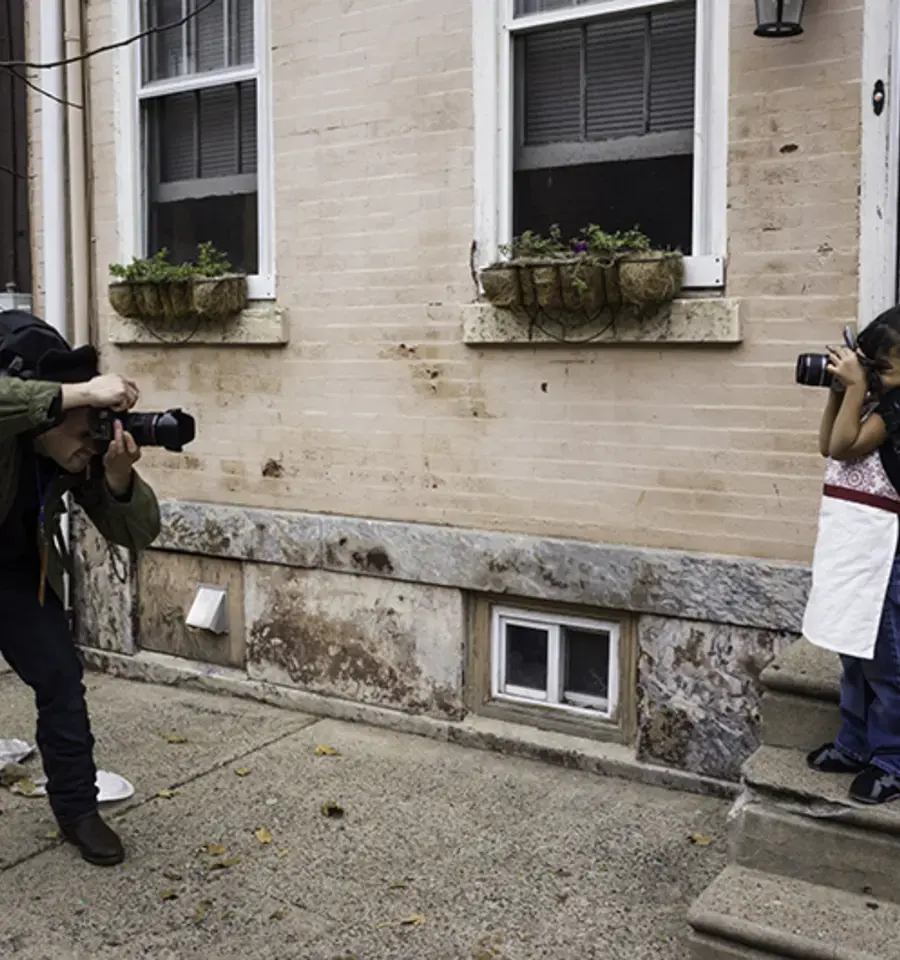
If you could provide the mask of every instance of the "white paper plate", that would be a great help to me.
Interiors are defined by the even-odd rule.
[[[131,783],[119,775],[108,771],[98,771],[96,782],[98,790],[98,803],[120,802],[133,796],[135,790]],[[23,795],[31,797],[46,797],[46,777],[43,776],[34,780],[35,790]],[[17,790],[13,787],[14,792],[22,792]]]
[[[35,747],[22,740],[12,739],[0,739],[0,768],[9,763],[20,763],[34,752]]]

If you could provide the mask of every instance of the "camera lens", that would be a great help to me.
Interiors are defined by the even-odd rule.
[[[827,369],[829,359],[827,355],[813,354],[802,354],[798,356],[795,374],[796,382],[801,385],[812,386],[830,387],[833,381],[833,376]]]

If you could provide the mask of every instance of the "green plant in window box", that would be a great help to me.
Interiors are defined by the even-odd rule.
[[[684,262],[681,252],[654,250],[647,236],[637,230],[610,232],[590,223],[577,236],[565,241],[557,225],[552,226],[547,237],[528,230],[501,249],[502,259],[481,271],[481,280],[486,298],[496,307],[529,311],[542,310],[558,315],[572,314],[575,321],[594,318],[603,312],[631,308],[642,311],[657,307],[674,299],[682,289],[684,278]]]
[[[134,258],[130,264],[110,264],[109,300],[113,308],[120,316],[145,322],[171,324],[179,321],[206,320],[224,322],[245,308],[248,298],[246,274],[235,272],[224,254],[208,242],[199,245],[196,261],[177,264],[170,263],[168,251],[165,247],[149,258]]]

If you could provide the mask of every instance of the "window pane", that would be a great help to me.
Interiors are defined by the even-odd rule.
[[[154,103],[154,122],[158,125],[155,135],[158,139],[159,151],[160,179],[162,183],[196,178],[198,174],[196,139],[196,97],[192,92],[162,98]]]
[[[582,139],[582,116],[581,74],[582,30],[578,27],[532,34],[521,39],[519,47],[524,75],[524,142],[530,144],[543,144]]]
[[[200,162],[200,176],[204,178],[238,174],[240,160],[238,94],[236,87],[228,86],[201,91],[199,96]]]
[[[236,10],[236,63],[247,64],[254,62],[254,39],[253,0],[232,0]]]
[[[234,267],[252,274],[258,273],[258,256],[257,197],[255,193],[178,201],[171,203],[150,203],[149,247],[151,254],[166,246],[174,263],[197,258],[197,245],[211,240],[218,249],[224,252]]]
[[[686,155],[520,171],[514,174],[514,234],[519,235],[526,230],[534,230],[546,235],[552,224],[558,223],[564,236],[575,236],[587,223],[595,223],[610,231],[633,229],[636,225],[648,235],[652,243],[662,248],[679,248],[688,256],[692,251],[693,157]]]
[[[608,139],[629,135],[640,136],[646,131],[645,80],[648,19],[646,15],[600,20],[587,28],[586,39],[587,136],[591,139]]]
[[[257,173],[257,125],[256,88],[254,83],[245,83],[240,86],[240,115],[241,147],[240,168],[242,173]]]
[[[564,628],[563,634],[564,678],[564,692],[606,699],[609,694],[609,673],[610,635],[605,632],[594,632],[568,628]]]
[[[255,80],[180,94],[176,94],[145,101],[144,110],[151,161],[151,193],[155,184],[202,178],[220,177],[256,172],[257,163],[256,92]]]
[[[696,9],[692,6],[658,10],[651,16],[651,56],[649,108],[649,131],[656,132],[693,129],[694,120],[696,34]]]
[[[185,32],[182,27],[157,31],[145,39],[143,46],[144,82],[175,77],[181,75],[187,70],[184,40]],[[146,0],[143,6],[143,19],[146,27],[157,27],[177,22],[184,17],[182,0]]]
[[[217,0],[197,15],[191,23],[195,47],[195,51],[193,72],[204,72],[221,69],[228,65],[226,60],[225,35],[226,0]],[[205,0],[190,0],[189,6],[192,11],[201,9]]]
[[[504,684],[546,691],[547,677],[548,634],[545,629],[528,627],[512,624],[506,624],[505,631],[506,653],[506,673]]]

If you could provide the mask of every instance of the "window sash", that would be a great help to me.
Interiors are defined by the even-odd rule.
[[[543,13],[514,18],[514,0],[472,0],[475,71],[475,160],[476,266],[483,267],[497,258],[501,246],[512,240],[512,181],[517,152],[514,136],[515,85],[513,48],[515,36],[527,30],[602,18],[608,14],[642,10],[677,3],[681,0],[598,0]],[[718,0],[697,0],[694,127],[692,132],[694,164],[692,243],[693,255],[685,258],[685,289],[721,289],[725,281],[727,183],[729,16],[728,4]]]
[[[495,607],[492,616],[491,641],[491,696],[498,700],[549,707],[564,712],[613,720],[618,707],[619,687],[620,627],[617,623],[507,608]],[[563,631],[566,627],[609,636],[608,660],[609,680],[608,698],[603,698],[569,692],[564,689],[563,648]],[[547,633],[547,689],[542,691],[507,683],[507,626],[518,626],[530,629],[544,629]]]

